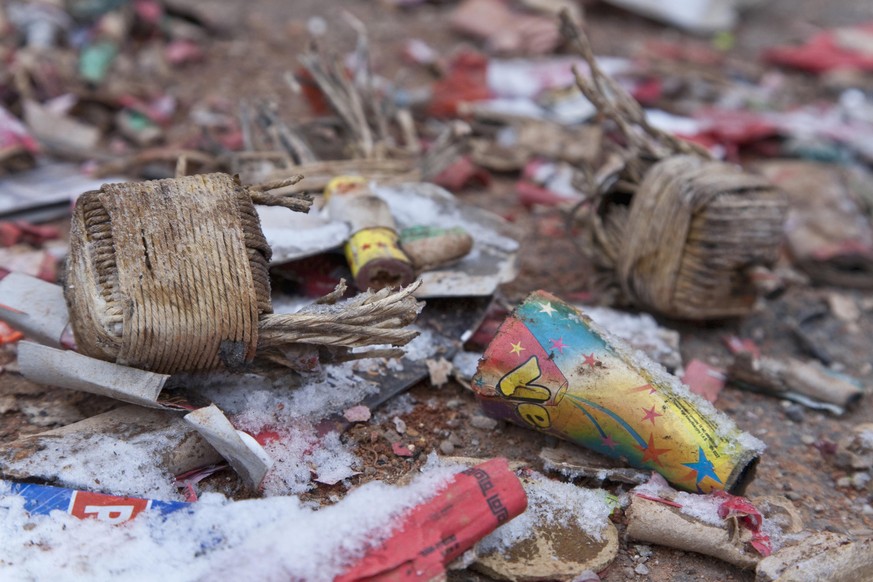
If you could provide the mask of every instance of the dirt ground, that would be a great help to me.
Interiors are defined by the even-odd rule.
[[[286,119],[311,115],[305,104],[280,81],[283,74],[298,67],[294,56],[304,48],[306,22],[312,17],[323,17],[328,24],[328,36],[339,51],[353,48],[354,36],[341,19],[342,10],[354,14],[368,26],[375,70],[390,78],[401,70],[412,81],[425,73],[403,65],[399,57],[404,41],[419,37],[447,54],[464,41],[450,30],[446,18],[454,3],[435,1],[400,11],[377,2],[251,0],[224,4],[222,10],[237,11],[240,25],[231,38],[214,41],[206,62],[180,73],[170,91],[188,105],[210,97],[229,101],[270,99],[278,103]],[[833,466],[821,452],[822,444],[838,441],[857,423],[873,421],[873,409],[868,400],[841,418],[728,386],[715,405],[734,419],[738,425],[766,442],[768,448],[746,493],[750,496],[781,493],[793,500],[809,530],[841,532],[856,536],[873,535],[871,490],[836,486],[837,480],[847,474]],[[730,361],[722,339],[729,334],[753,338],[768,354],[807,357],[789,330],[789,322],[800,314],[824,306],[830,292],[851,296],[864,308],[856,328],[850,328],[828,313],[806,327],[816,345],[867,386],[873,384],[873,293],[841,289],[801,287],[764,302],[749,318],[700,325],[661,319],[661,323],[682,333],[682,360],[700,359],[719,367]],[[528,210],[517,203],[512,177],[498,175],[488,188],[462,191],[462,199],[512,219],[522,231],[519,278],[502,289],[507,301],[515,302],[539,287],[571,300],[590,292],[590,269],[560,228],[564,218],[558,210]],[[410,429],[405,437],[422,453],[437,449],[442,441],[451,438],[455,455],[485,458],[496,455],[522,460],[541,470],[538,452],[544,447],[557,445],[554,439],[514,426],[501,425],[492,432],[474,428],[467,422],[478,408],[472,394],[454,382],[436,390],[424,381],[410,391],[416,407],[402,417]],[[873,18],[873,4],[848,0],[770,0],[747,14],[737,32],[727,65],[766,72],[758,57],[765,46],[803,40],[816,28],[850,24]],[[6,441],[72,422],[110,408],[111,402],[97,397],[35,385],[15,374],[14,347],[7,347],[1,355],[7,368],[0,378],[0,439]],[[642,556],[631,542],[624,543],[616,561],[601,574],[603,581],[638,580],[689,582],[693,580],[754,580],[754,575],[713,559],[655,546],[650,557]],[[636,57],[645,41],[656,38],[680,42],[699,42],[694,37],[613,8],[587,2],[586,18],[596,52],[601,55]],[[392,423],[355,425],[346,435],[366,467],[353,483],[379,479],[394,481],[424,461],[425,453],[406,460],[395,455],[383,435]],[[790,86],[783,98],[800,103],[835,97],[828,89],[802,74],[786,73]],[[309,496],[322,500],[344,488],[321,486]],[[450,575],[453,580],[486,579],[466,571]],[[640,562],[650,570],[644,577],[633,571]],[[173,131],[181,135],[192,130],[183,123]],[[222,490],[221,480],[230,477],[217,475],[212,486]],[[688,104],[672,103],[680,111]]]

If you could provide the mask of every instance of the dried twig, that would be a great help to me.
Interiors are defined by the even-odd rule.
[[[573,68],[577,85],[582,93],[596,108],[600,115],[615,123],[630,146],[641,155],[656,160],[682,153],[699,155],[709,160],[712,156],[704,149],[679,139],[650,125],[642,108],[637,101],[600,68],[594,55],[589,39],[574,22],[567,11],[563,10],[561,14],[561,31],[566,40],[576,49],[589,66],[591,79],[581,75],[576,67]]]

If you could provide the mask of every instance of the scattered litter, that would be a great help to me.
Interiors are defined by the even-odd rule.
[[[214,447],[242,478],[245,484],[253,490],[257,490],[261,485],[267,473],[273,464],[272,460],[259,443],[246,433],[236,430],[227,418],[218,407],[213,404],[188,413],[184,418],[185,422],[194,427],[201,436]]]
[[[160,408],[159,397],[169,376],[90,358],[72,351],[56,349],[31,342],[22,342],[19,348],[19,364],[23,375],[34,382],[97,394],[125,402],[142,406]]]
[[[405,345],[418,334],[403,328],[415,318],[421,308],[411,296],[416,284],[392,294],[387,290],[338,303],[344,288],[323,298],[322,304],[284,315],[271,313],[268,261],[270,251],[257,220],[253,203],[280,206],[299,211],[308,210],[309,201],[272,194],[271,191],[299,180],[295,178],[261,186],[245,187],[227,174],[208,174],[170,180],[125,184],[104,184],[99,191],[86,192],[78,201],[73,218],[69,271],[65,288],[78,349],[83,355],[165,373],[236,369],[253,362],[257,354],[275,364],[293,367],[294,361],[283,356],[283,349],[326,344],[338,349],[339,360],[349,348],[380,344]],[[224,299],[206,306],[197,299],[207,291]],[[163,294],[168,287],[174,289],[173,309],[163,306]],[[383,350],[372,355],[400,355],[400,350]],[[336,324],[338,315],[355,323]],[[173,244],[166,244],[168,228],[173,234]],[[175,192],[170,198],[160,194],[165,191]]]
[[[400,234],[399,244],[417,269],[422,271],[440,267],[454,263],[470,253],[473,245],[473,238],[462,228],[457,227],[446,229],[433,227],[419,226],[404,229]]]
[[[560,37],[555,19],[537,15],[531,15],[513,11],[507,4],[498,0],[465,0],[451,13],[450,20],[453,27],[460,32],[484,40],[488,49],[501,54],[543,54],[551,52],[559,43]]]
[[[18,273],[10,273],[0,281],[0,318],[23,333],[29,338],[50,347],[61,347],[64,334],[69,322],[69,318],[62,288],[37,278]]]
[[[366,180],[361,177],[338,177],[331,181],[325,189],[325,198],[328,211],[332,219],[348,223],[350,227],[350,237],[345,246],[345,252],[355,284],[359,290],[393,288],[407,286],[414,281],[414,272],[410,258],[400,249],[397,227],[389,205],[369,191]]]
[[[473,237],[473,250],[459,261],[449,266],[422,272],[418,275],[422,285],[415,293],[416,297],[472,297],[493,295],[499,285],[511,281],[516,275],[515,257],[519,247],[513,236],[513,228],[497,215],[481,209],[459,204],[451,194],[435,185],[426,183],[409,183],[397,185],[376,185],[374,193],[387,203],[400,229],[416,226],[433,227],[447,229],[461,227]]]
[[[857,192],[851,188],[850,171],[833,165],[794,160],[768,162],[761,165],[761,171],[789,196],[790,205],[786,225],[786,239],[795,265],[816,281],[824,284],[868,288],[873,287],[873,229],[861,210],[861,202]]]
[[[861,423],[852,428],[852,432],[837,443],[836,450],[832,458],[836,465],[847,469],[858,470],[868,470],[873,468],[873,423]]]
[[[678,27],[687,31],[705,34],[732,29],[736,23],[738,8],[740,4],[740,0],[695,0],[683,3],[666,3],[655,0],[606,0],[611,4]]]
[[[774,47],[765,51],[765,58],[775,64],[792,67],[819,74],[837,69],[867,71],[873,70],[873,56],[869,48],[873,42],[873,22],[860,25],[823,31],[816,34],[803,45],[797,46]]]
[[[658,26],[577,0],[387,0],[331,18],[329,6],[305,6],[289,21],[247,5],[206,0],[78,0],[0,4],[0,437],[0,579],[115,578],[314,580],[466,578],[589,582],[689,574],[684,549],[728,559],[706,565],[709,578],[757,566],[757,580],[869,579],[873,430],[861,410],[850,424],[802,407],[839,413],[855,408],[873,367],[863,356],[873,310],[873,173],[873,98],[869,95],[873,29],[848,0],[827,5],[842,27],[813,29],[815,10],[799,4],[793,30],[784,10],[759,10],[739,19],[757,0],[610,0],[606,3],[706,38],[657,34]],[[787,497],[737,498],[758,470]],[[757,465],[765,446],[711,406],[718,398],[723,411],[769,444],[773,460]],[[727,382],[773,395],[772,399],[719,393]],[[591,29],[612,56],[596,56],[583,30]],[[810,513],[811,531],[802,532],[799,503]],[[531,470],[532,449],[550,479]],[[476,452],[482,459],[436,457]],[[268,63],[247,71],[245,59]],[[734,357],[718,353],[721,338]]]
[[[379,575],[395,577],[399,580],[430,580],[444,574],[445,565],[461,555],[481,539],[506,522],[511,522],[525,511],[527,505],[526,490],[509,468],[506,460],[498,458],[488,461],[455,475],[442,492],[429,501],[417,507],[404,516],[403,522],[381,546],[376,546],[354,566],[336,580],[346,582]]]
[[[0,497],[4,543],[4,575],[15,578],[69,575],[73,566],[77,575],[103,579],[120,576],[194,579],[219,574],[241,579],[253,574],[266,579],[293,576],[316,582],[334,580],[393,536],[402,517],[422,504],[426,515],[433,506],[424,502],[443,498],[434,496],[451,485],[456,469],[430,467],[408,487],[393,487],[379,482],[369,483],[348,494],[339,504],[319,509],[308,508],[296,497],[278,497],[231,502],[216,494],[206,495],[188,511],[178,511],[168,515],[146,512],[122,528],[91,520],[81,520],[55,512],[50,516],[31,515],[24,510],[25,499],[3,491]],[[485,469],[501,487],[499,497],[507,511],[506,520],[524,509],[524,498],[520,485],[517,494],[512,494],[512,474]],[[499,523],[485,503],[478,503],[482,510],[472,524],[474,541],[480,530],[483,536]],[[142,561],[143,552],[162,556],[160,560]],[[473,505],[472,491],[461,498]],[[321,537],[298,532],[325,531]],[[470,515],[465,504],[461,506],[462,516]],[[438,536],[437,528],[429,528],[428,533]],[[477,480],[469,479],[474,487],[479,490]],[[441,559],[440,551],[429,555]],[[252,562],[252,556],[262,557]]]
[[[70,207],[74,200],[84,192],[99,188],[106,180],[92,178],[82,172],[76,165],[66,163],[40,164],[34,169],[5,176],[0,183],[0,218],[5,219],[25,218],[29,220],[44,220],[68,215]],[[112,178],[118,183],[124,178]]]
[[[392,449],[395,455],[402,457],[412,457],[414,454],[413,450],[408,446],[399,442],[393,442],[392,445]]]
[[[764,356],[757,357],[747,352],[739,352],[727,371],[728,379],[740,386],[752,390],[795,401],[806,406],[827,410],[835,414],[840,414],[853,407],[861,400],[864,391],[857,380],[848,376],[826,368],[816,361],[803,362],[794,358],[783,358],[777,359]]]

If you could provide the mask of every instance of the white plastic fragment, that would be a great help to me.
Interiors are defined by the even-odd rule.
[[[681,2],[666,2],[659,0],[606,0],[611,4],[672,25],[691,32],[706,34],[729,29],[736,25],[738,0],[685,0]]]
[[[266,451],[252,438],[243,439],[224,414],[216,405],[212,404],[208,407],[201,408],[184,416],[185,421],[192,426],[212,445],[240,476],[250,488],[256,489],[260,486],[273,463]]]
[[[159,395],[170,376],[147,371],[95,359],[70,351],[61,350],[26,341],[19,344],[18,360],[21,372],[28,379],[37,383],[97,394],[133,404],[155,408],[161,408],[157,401]]]
[[[69,321],[68,311],[62,287],[31,276],[13,272],[0,281],[0,319],[33,340],[52,347],[60,347],[60,340]]]

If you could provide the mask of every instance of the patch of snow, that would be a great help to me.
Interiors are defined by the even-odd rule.
[[[378,409],[374,416],[374,424],[381,424],[389,420],[395,416],[402,416],[412,413],[418,402],[414,396],[408,393],[404,393],[392,399]]]
[[[464,378],[470,381],[475,374],[479,363],[483,355],[483,354],[479,352],[471,352],[461,351],[456,354],[452,361],[452,364],[459,375]]]
[[[528,479],[522,481],[528,500],[527,509],[524,513],[498,528],[479,542],[479,547],[484,554],[494,551],[504,552],[516,544],[535,535],[537,527],[566,526],[578,528],[592,538],[599,540],[613,510],[608,500],[608,493],[601,489],[588,489],[550,479],[534,471]]]
[[[682,359],[679,350],[680,337],[678,332],[660,326],[652,315],[645,313],[634,314],[615,310],[607,307],[583,306],[583,310],[595,323],[626,342],[635,349],[643,351],[652,359],[671,369],[677,369],[682,366]]]
[[[380,482],[370,482],[352,491],[339,504],[319,509],[306,508],[298,497],[277,497],[232,502],[217,494],[206,494],[188,510],[164,516],[154,512],[145,512],[129,523],[115,526],[93,519],[81,520],[57,511],[48,516],[31,515],[24,510],[24,498],[0,489],[0,577],[4,580],[86,579],[99,582],[120,580],[170,580],[183,582],[212,579],[279,581],[304,580],[315,582],[330,581],[363,556],[368,549],[382,543],[398,525],[398,516],[435,495],[460,468],[436,468],[431,465],[407,487],[393,487]]]
[[[674,502],[682,505],[680,512],[709,525],[721,526],[724,520],[718,516],[718,508],[725,500],[711,495],[703,495],[684,492],[678,492],[673,499]]]
[[[58,452],[54,451],[51,444],[23,459],[10,461],[3,469],[53,479],[67,487],[105,492],[118,495],[146,496],[170,500],[183,500],[174,484],[174,477],[162,467],[165,455],[177,445],[180,432],[176,426],[122,437],[116,434],[72,433],[63,437],[63,450],[73,450],[75,454],[67,455],[62,465],[58,466]]]

